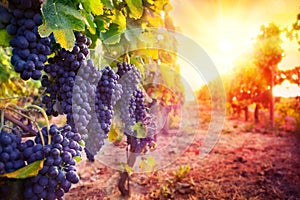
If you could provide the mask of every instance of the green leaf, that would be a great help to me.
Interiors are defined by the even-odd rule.
[[[119,42],[121,38],[121,34],[119,30],[119,26],[117,24],[111,23],[113,24],[110,24],[109,28],[110,29],[105,32],[101,32],[100,35],[101,40],[106,44],[115,44]]]
[[[132,126],[132,130],[135,131],[135,135],[136,133],[135,137],[138,138],[145,138],[147,135],[146,127],[140,122],[137,122],[136,124]]]
[[[13,36],[11,36],[7,33],[5,29],[1,29],[0,32],[0,46],[4,46],[6,47],[10,46],[9,43],[9,42],[12,37]]]
[[[87,27],[90,33],[94,35],[95,33],[96,35],[96,24],[94,22],[94,16],[91,14],[85,13],[82,15],[84,15],[88,23],[88,26]]]
[[[100,32],[100,37],[105,44],[115,44],[119,42],[121,38],[121,34],[126,30],[126,18],[122,13],[122,12],[116,10],[115,13],[112,18],[112,21],[109,26],[108,30],[104,32]],[[105,23],[105,21],[102,22]]]
[[[80,146],[84,147],[85,145],[85,144],[84,140],[80,140],[79,143]]]
[[[80,160],[81,162],[81,157],[79,156],[75,156],[74,159],[76,162],[77,164]]]
[[[81,2],[83,6],[86,11],[86,12],[90,13],[90,12],[95,15],[103,15],[103,5],[100,0],[82,0]]]
[[[46,0],[42,5],[42,13],[44,17],[44,22],[39,28],[39,32],[42,37],[48,36],[52,31],[54,34],[54,36],[57,42],[64,48],[71,50],[74,45],[75,37],[72,30],[81,31],[85,31],[85,25],[89,25],[88,21],[79,13],[76,9],[69,6],[58,3],[53,2],[53,0]]]
[[[113,1],[111,0],[101,0],[101,1],[105,6],[105,7],[109,9],[113,9],[114,7]]]
[[[9,173],[7,173],[0,175],[0,177],[4,177],[18,179],[23,179],[36,176],[38,173],[40,169],[42,169],[44,162],[44,160],[38,160],[40,161],[36,161],[17,170]]]
[[[141,17],[143,13],[143,9],[142,0],[125,0],[129,8],[130,12],[129,16],[132,18],[138,19],[141,18]]]
[[[107,19],[101,16],[100,18],[100,16],[96,16],[94,19],[94,21],[97,27],[97,31],[98,29],[99,33],[104,32],[107,30],[108,30],[109,26],[109,23]]]

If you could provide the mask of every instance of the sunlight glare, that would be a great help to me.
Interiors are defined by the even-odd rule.
[[[296,84],[292,84],[287,80],[286,80],[280,85],[278,85],[274,86],[273,91],[274,96],[283,97],[287,97],[285,98],[292,97],[300,96],[300,87]]]
[[[227,40],[223,40],[219,43],[219,47],[222,52],[227,53],[231,52],[233,48],[232,44],[228,41]]]

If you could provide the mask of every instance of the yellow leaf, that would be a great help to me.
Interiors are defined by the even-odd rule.
[[[155,160],[152,156],[149,156],[149,157],[142,159],[141,159],[139,167],[143,170],[146,171],[153,171],[156,164],[157,164]]]
[[[118,137],[118,133],[116,129],[112,127],[111,127],[109,132],[108,135],[108,140],[112,142],[115,141]]]
[[[0,177],[14,178],[17,179],[23,179],[36,176],[38,173],[40,169],[42,169],[44,162],[44,160],[38,160],[40,161],[36,161],[17,170],[9,173],[7,173],[0,175]]]
[[[75,37],[72,30],[71,32],[69,29],[64,29],[66,30],[56,30],[52,33],[54,33],[54,36],[57,41],[62,47],[67,49],[68,50],[72,50],[73,47],[75,42]]]
[[[132,167],[131,167],[127,164],[123,164],[125,171],[129,174],[133,173],[134,171]]]
[[[103,5],[100,0],[95,0],[91,1],[94,3],[92,5],[94,6],[91,6],[91,10],[94,15],[103,15]]]

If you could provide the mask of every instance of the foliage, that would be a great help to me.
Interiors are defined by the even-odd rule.
[[[41,8],[43,19],[42,25],[38,27],[38,33],[43,37],[49,36],[53,33],[56,44],[54,44],[55,48],[51,49],[53,54],[57,49],[73,50],[75,39],[74,31],[78,31],[83,33],[92,39],[93,45],[90,47],[100,51],[96,56],[100,56],[101,63],[114,65],[117,61],[128,60],[135,64],[141,71],[145,80],[144,84],[152,83],[154,78],[167,87],[157,87],[156,94],[158,100],[171,107],[175,104],[183,104],[184,88],[181,82],[179,65],[176,64],[177,55],[161,49],[147,47],[157,44],[157,32],[149,31],[154,29],[165,28],[173,30],[176,29],[168,13],[171,8],[169,4],[169,0],[158,1],[148,0],[77,0],[73,1],[65,0],[46,0],[42,1]],[[40,86],[39,81],[22,81],[15,72],[9,61],[11,54],[10,50],[1,49],[0,82],[0,98],[13,98],[21,96],[28,96],[36,95]],[[174,37],[169,35],[164,35],[164,41],[167,45],[166,47],[176,52],[176,41]],[[3,28],[0,33],[0,41],[8,41],[0,45],[10,46],[8,42],[10,37]],[[142,166],[145,168],[150,169],[154,167],[155,161],[149,159],[143,161]],[[134,128],[139,136],[143,137],[145,130],[139,123]],[[109,139],[112,141],[118,140],[119,135],[116,130],[109,135]],[[16,171],[11,174],[7,174],[11,178],[18,176],[23,175],[23,172]],[[124,167],[128,174],[131,172],[130,165]],[[180,115],[175,109],[170,113],[173,115]],[[133,29],[139,30],[133,34],[127,31]],[[154,71],[155,76],[149,77],[148,75]],[[37,171],[35,170],[29,169],[29,171]],[[28,175],[27,167],[25,170]],[[42,161],[39,166],[43,165]]]
[[[173,176],[165,180],[166,183],[162,185],[159,191],[160,200],[161,199],[173,199],[176,193],[181,193],[181,194],[186,192],[192,190],[193,181],[192,180],[187,182],[183,181],[183,179],[187,178],[187,175],[190,170],[190,166],[188,165],[180,165],[178,169],[174,171]]]
[[[283,70],[279,72],[281,72],[277,79],[279,79],[279,81],[282,81],[282,79],[287,79],[289,82],[297,84],[299,87],[300,85],[300,66],[297,66],[293,68],[288,70]]]
[[[273,74],[278,70],[278,64],[282,60],[283,54],[283,50],[281,46],[282,42],[281,35],[282,31],[277,25],[273,23],[269,23],[268,25],[262,25],[260,31],[260,32],[256,38],[256,41],[254,45],[254,62],[261,71],[263,75],[269,83],[271,83],[272,75]]]
[[[40,169],[42,169],[44,161],[45,160],[38,160],[15,171],[8,173],[7,173],[0,175],[0,177],[4,177],[18,179],[25,179],[31,177],[33,177],[37,175]]]
[[[230,87],[228,88],[228,92],[227,96],[230,103],[235,103],[241,106],[247,106],[253,103],[259,103],[266,99],[265,97],[268,90],[268,82],[264,79],[264,75],[261,73],[259,73],[259,70],[255,64],[254,58],[252,52],[248,52],[239,56],[234,62],[233,75],[230,81]]]
[[[10,101],[14,99],[19,99],[23,97],[31,97],[37,95],[38,95],[38,89],[37,89],[40,85],[41,84],[37,81],[27,82],[20,79],[18,74],[14,71],[14,67],[13,67],[10,62],[11,50],[12,49],[0,48],[0,81],[0,106],[5,102]]]
[[[299,114],[300,106],[300,102],[298,98],[281,98],[279,102],[276,104],[275,108],[275,112],[278,113],[279,117],[279,122],[282,126],[284,123],[284,118],[288,116],[294,117],[296,120],[296,130],[299,131],[300,131],[300,112]]]

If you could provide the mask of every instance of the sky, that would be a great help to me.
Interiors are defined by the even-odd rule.
[[[219,73],[225,73],[230,71],[234,59],[251,47],[260,29],[261,25],[273,22],[282,27],[291,26],[296,19],[297,14],[300,13],[300,0],[262,0],[258,1],[244,0],[171,0],[174,9],[170,13],[173,19],[174,24],[178,27],[180,32],[189,37],[201,46],[206,51],[213,61],[218,69]],[[285,49],[285,56],[279,66],[280,69],[288,69],[300,64],[300,53],[298,49],[297,41],[292,41],[284,40],[283,48]],[[192,83],[196,88],[198,83]],[[186,66],[187,69],[192,66]],[[285,89],[288,87],[285,83]]]

